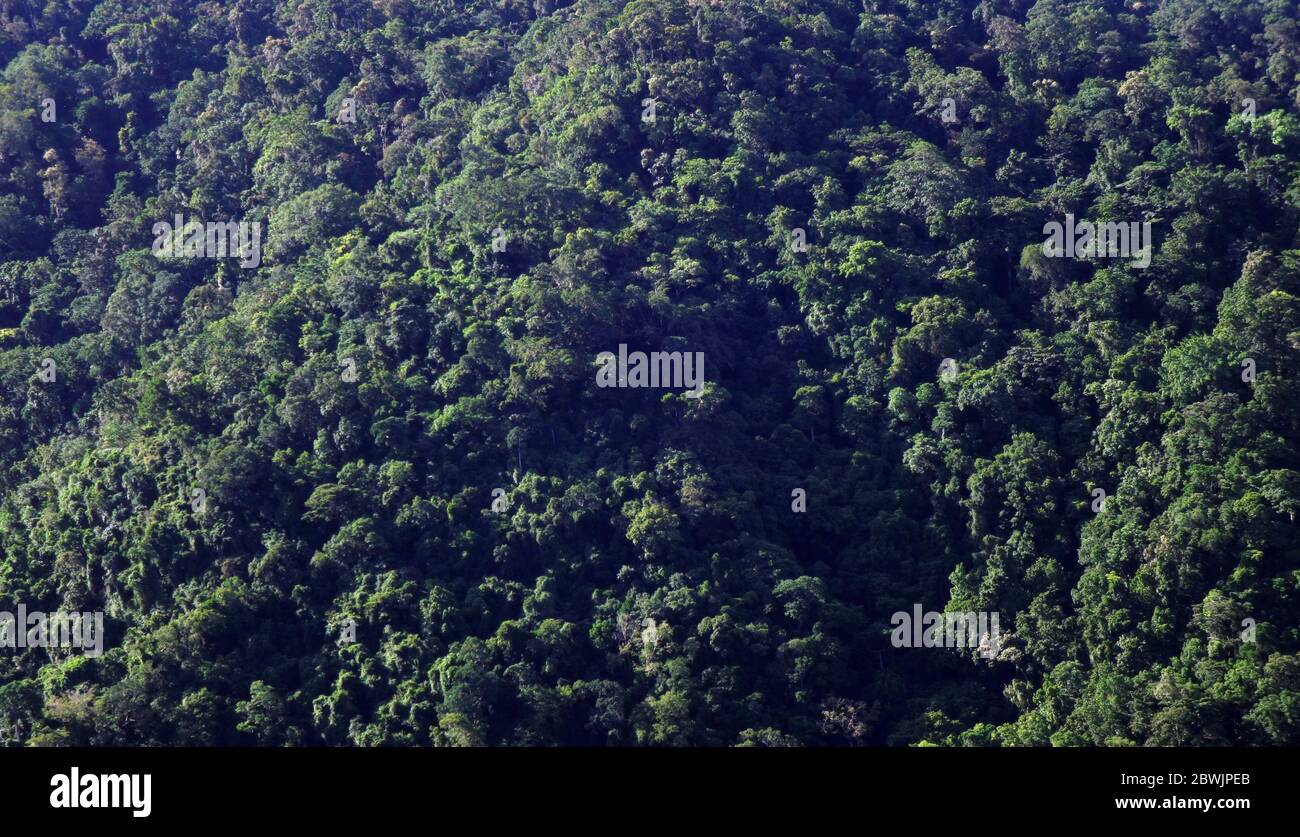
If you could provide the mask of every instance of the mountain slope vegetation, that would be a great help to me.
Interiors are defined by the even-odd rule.
[[[0,21],[0,608],[105,612],[105,652],[0,648],[0,743],[23,745],[1298,745],[1300,736],[1300,10],[1294,0],[632,0],[9,0]],[[1003,638],[994,659],[968,649],[893,647],[890,614],[924,609],[999,613]],[[1151,261],[1047,258],[1043,225],[1066,218],[1151,223]],[[261,224],[261,263],[158,256],[155,225],[177,217]],[[597,387],[597,355],[629,349],[703,353],[704,390]]]

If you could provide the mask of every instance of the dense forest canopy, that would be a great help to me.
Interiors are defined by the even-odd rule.
[[[0,743],[48,745],[1133,745],[1300,744],[1300,5],[1290,0],[114,0],[4,0],[0,17],[0,610],[104,612],[104,651],[0,647]],[[897,648],[890,615],[915,609],[998,614],[999,648]],[[700,387],[597,386],[598,356],[621,348],[702,358]],[[1052,258],[1046,227],[1069,221],[1150,230],[1148,258]],[[260,250],[197,258],[156,244],[189,220],[255,227]]]

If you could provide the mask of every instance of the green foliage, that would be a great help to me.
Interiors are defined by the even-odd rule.
[[[608,0],[17,2],[0,17],[0,607],[105,611],[108,647],[100,658],[0,648],[0,744],[964,746],[1300,745],[1300,113],[1294,0],[939,2]],[[1044,258],[1042,224],[1065,215],[1153,222],[1152,265]],[[705,353],[704,396],[594,387],[595,357],[620,345]],[[1000,613],[1000,657],[891,647],[890,614],[924,608]],[[151,225],[177,215],[263,224],[263,262],[156,259]]]

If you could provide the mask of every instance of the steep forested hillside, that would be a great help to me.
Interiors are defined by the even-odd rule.
[[[0,608],[105,612],[105,652],[0,648],[0,744],[644,745],[961,745],[1300,744],[1300,5],[1292,0],[206,0],[5,0],[0,22]],[[999,651],[894,647],[890,617],[915,606],[1001,615]],[[628,349],[703,353],[703,391],[597,386],[598,355]],[[1048,257],[1044,226],[1067,218],[1151,224],[1151,260]],[[156,225],[176,218],[261,224],[260,263],[158,254]]]

